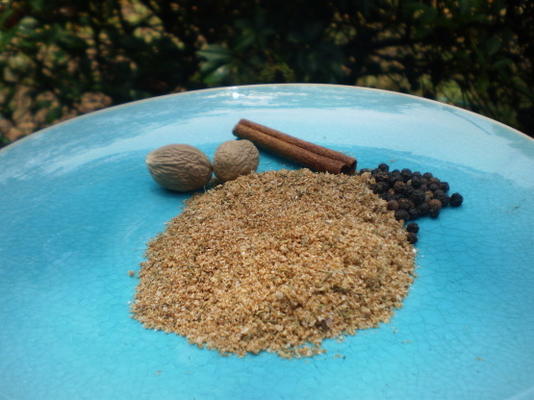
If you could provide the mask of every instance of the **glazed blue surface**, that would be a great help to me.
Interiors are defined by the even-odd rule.
[[[466,111],[414,97],[382,91],[330,85],[267,85],[216,89],[156,98],[104,110],[50,128],[0,150],[0,399],[415,399],[534,399],[534,141],[508,127]],[[129,308],[138,280],[127,275],[129,270],[138,270],[148,240],[163,230],[167,220],[179,213],[187,196],[164,191],[152,181],[143,162],[150,150],[170,142],[196,145],[211,157],[217,145],[232,138],[231,129],[240,118],[247,118],[358,157],[360,169],[386,161],[394,167],[432,172],[465,196],[463,207],[444,210],[438,220],[421,219],[416,278],[402,309],[398,310],[391,322],[340,341],[325,341],[326,354],[307,359],[285,360],[271,353],[239,358],[193,347],[183,337],[146,329],[130,317]],[[262,152],[260,170],[297,167]]]

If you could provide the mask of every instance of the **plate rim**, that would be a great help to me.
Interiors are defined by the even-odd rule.
[[[461,107],[436,100],[412,94],[385,89],[354,85],[342,84],[318,83],[275,83],[273,84],[255,84],[237,85],[221,86],[209,88],[194,89],[182,92],[165,94],[132,101],[100,109],[65,120],[36,131],[17,140],[7,145],[0,149],[0,155],[20,144],[25,142],[30,139],[57,128],[65,126],[76,121],[115,110],[150,101],[178,96],[194,95],[199,93],[223,91],[231,89],[271,87],[323,87],[342,88],[360,91],[368,91],[406,97],[420,101],[427,102],[460,111],[483,119],[506,129],[513,134],[518,135],[534,142],[534,138],[519,130],[489,117]]]

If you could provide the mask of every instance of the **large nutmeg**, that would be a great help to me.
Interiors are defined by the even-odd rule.
[[[215,175],[222,181],[233,180],[239,176],[248,174],[257,170],[259,159],[259,151],[251,141],[247,140],[232,140],[224,143],[219,146],[215,153],[213,166]]]
[[[165,188],[176,191],[183,192],[191,191],[199,189],[206,185],[209,181],[212,173],[212,167],[207,156],[195,147],[183,144],[171,144],[159,148],[149,153],[146,158],[146,163],[151,174],[155,181]]]

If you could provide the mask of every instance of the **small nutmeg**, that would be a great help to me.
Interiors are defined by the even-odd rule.
[[[246,140],[233,140],[225,142],[218,147],[215,153],[213,167],[215,175],[223,182],[235,179],[240,176],[256,171],[259,161],[259,151],[251,141]]]
[[[195,147],[183,144],[171,144],[159,148],[149,153],[145,160],[150,173],[157,183],[166,188],[175,191],[184,192],[196,190],[201,188],[209,182],[212,172],[212,167],[207,156]]]

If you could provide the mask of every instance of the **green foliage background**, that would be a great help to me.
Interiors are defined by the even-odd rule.
[[[72,0],[0,0],[0,134],[0,142],[4,143],[60,120],[101,107],[167,93],[213,86],[281,82],[322,82],[377,87],[415,94],[455,104],[483,114],[534,135],[533,109],[534,2],[527,0],[456,0],[296,1],[164,0]]]

